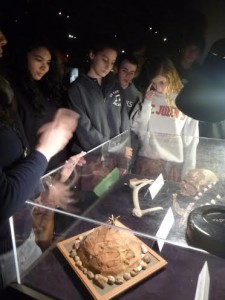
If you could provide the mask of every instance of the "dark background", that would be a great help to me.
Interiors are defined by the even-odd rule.
[[[8,47],[14,48],[29,36],[40,35],[47,37],[57,47],[69,55],[72,64],[79,65],[85,58],[90,43],[98,34],[109,34],[118,41],[122,50],[128,50],[137,44],[146,43],[148,47],[149,55],[163,53],[171,55],[176,54],[179,50],[182,43],[186,36],[192,34],[204,34],[206,26],[206,21],[200,12],[192,9],[187,8],[186,1],[164,0],[155,1],[151,0],[63,0],[13,0],[1,1],[1,6],[0,15],[3,29],[8,39],[9,43]],[[74,38],[69,38],[70,33]],[[162,40],[167,37],[167,41]]]

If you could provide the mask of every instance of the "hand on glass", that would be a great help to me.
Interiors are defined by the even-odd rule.
[[[60,208],[66,211],[69,211],[75,213],[79,212],[79,210],[74,204],[78,204],[78,199],[76,199],[71,189],[70,190],[70,186],[57,180],[52,179],[51,182],[48,187],[48,190],[43,192],[42,193],[40,197],[36,199],[36,203],[44,205],[48,207],[56,208]]]
[[[83,151],[82,152],[76,155],[70,157],[69,160],[67,160],[60,173],[60,182],[65,182],[70,176],[74,170],[77,165],[80,166],[84,165],[86,162],[83,156],[87,153]]]
[[[71,191],[70,186],[66,185],[66,184],[59,181],[53,181],[52,185],[49,188],[48,203],[52,204],[53,207],[60,208],[67,211],[68,205],[77,203],[77,199],[76,201],[73,196],[73,192]]]
[[[125,158],[130,159],[132,158],[133,153],[133,149],[130,147],[125,147]]]

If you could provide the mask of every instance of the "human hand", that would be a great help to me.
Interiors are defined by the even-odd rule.
[[[74,214],[80,213],[80,208],[78,207],[79,199],[75,195],[71,189],[71,185],[67,185],[58,181],[54,181],[50,189],[49,197],[49,201],[55,205],[55,207]]]
[[[130,159],[132,158],[133,154],[133,149],[130,147],[125,147],[125,158]]]
[[[83,156],[87,153],[83,151],[78,154],[70,157],[68,161],[66,161],[66,162],[62,169],[60,173],[60,182],[65,182],[70,176],[74,170],[74,169],[76,166],[77,165],[81,166],[85,164],[86,162],[86,161]]]
[[[65,108],[60,108],[56,113],[54,117],[53,121],[49,122],[45,124],[39,129],[38,133],[39,137],[36,149],[44,155],[49,162],[50,158],[63,149],[72,137],[78,123],[79,115],[73,111]]]
[[[47,183],[47,188],[41,193],[39,197],[35,199],[35,203],[48,207],[62,209],[69,212],[74,213],[80,213],[80,208],[76,206],[79,201],[79,199],[75,197],[70,185],[67,185],[54,178],[50,177],[48,182]],[[35,212],[39,214],[41,214],[45,213],[46,209],[41,207],[35,207]]]
[[[70,191],[70,186],[67,185],[59,181],[53,181],[51,185],[49,186],[48,203],[51,207],[61,208],[65,208],[66,204],[70,201],[72,200],[72,196],[73,194],[71,190]]]
[[[153,85],[152,82],[147,89],[145,96],[145,99],[150,101],[151,100],[152,100],[154,94],[154,90],[152,89]]]

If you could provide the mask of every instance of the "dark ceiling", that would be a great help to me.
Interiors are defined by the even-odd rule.
[[[10,42],[15,44],[21,42],[23,38],[30,35],[41,34],[53,41],[55,45],[65,51],[75,53],[79,58],[80,52],[84,52],[88,46],[89,40],[94,38],[96,34],[105,33],[109,34],[120,40],[121,46],[125,48],[140,41],[147,41],[149,47],[156,50],[165,48],[168,51],[177,51],[188,26],[192,25],[195,19],[193,13],[187,21],[187,14],[185,8],[185,1],[166,0],[160,0],[156,1],[150,0],[79,0],[7,0],[2,3],[0,12],[1,20],[5,23],[4,29]],[[167,38],[166,42],[162,39]]]

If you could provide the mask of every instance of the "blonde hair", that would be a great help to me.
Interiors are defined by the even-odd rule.
[[[153,63],[153,70],[151,78],[152,79],[159,75],[165,77],[168,81],[168,85],[166,95],[166,100],[167,104],[171,107],[176,107],[175,100],[176,94],[178,94],[182,88],[184,86],[183,85],[179,76],[171,60],[167,58],[157,58]]]

